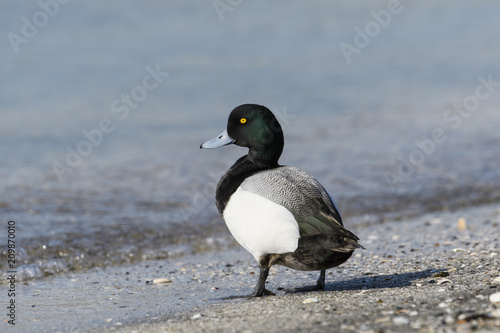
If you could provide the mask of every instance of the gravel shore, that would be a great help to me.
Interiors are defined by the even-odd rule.
[[[354,228],[366,250],[357,251],[344,265],[327,271],[326,290],[314,292],[295,292],[294,288],[315,284],[319,272],[300,272],[281,267],[272,267],[266,288],[276,292],[276,297],[225,299],[229,296],[242,296],[250,293],[258,277],[258,268],[252,257],[240,248],[188,257],[169,262],[151,261],[131,266],[117,267],[60,277],[47,281],[30,282],[22,287],[24,294],[18,328],[28,331],[36,327],[38,332],[50,331],[141,332],[348,332],[467,332],[473,330],[481,332],[500,332],[500,306],[495,299],[500,291],[500,208],[490,205],[458,211],[428,214],[414,219]]]

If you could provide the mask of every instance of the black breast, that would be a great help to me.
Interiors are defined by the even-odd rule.
[[[248,159],[246,155],[237,160],[233,166],[226,172],[217,185],[216,194],[215,196],[216,200],[216,205],[219,212],[222,215],[225,208],[229,200],[232,195],[246,178],[263,169]]]

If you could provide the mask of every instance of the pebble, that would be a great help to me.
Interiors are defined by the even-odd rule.
[[[392,319],[392,320],[394,324],[399,325],[406,325],[410,323],[410,320],[407,318],[403,316],[397,316]]]
[[[496,292],[498,293],[491,294],[489,297],[490,302],[496,304],[500,304],[500,292]]]
[[[494,278],[492,282],[492,284],[499,285],[500,285],[500,276],[499,276],[495,278]]]
[[[308,298],[303,301],[303,304],[314,303],[319,302],[320,301],[316,298],[315,297],[311,298]]]
[[[460,248],[455,248],[454,247],[453,252],[466,252],[466,249]]]
[[[445,278],[440,278],[442,279],[438,279],[436,283],[438,284],[436,285],[439,285],[447,283],[453,283],[453,281],[449,279]]]
[[[348,330],[355,331],[356,329],[357,328],[353,325],[341,324],[340,327],[341,330]]]
[[[466,222],[464,218],[459,218],[457,223],[457,227],[459,231],[463,231],[467,230],[467,226]]]
[[[194,315],[191,317],[191,321],[192,320],[200,319],[202,316],[202,314],[201,313],[198,313]]]
[[[172,280],[171,280],[167,278],[156,278],[154,279],[153,279],[152,283],[154,284],[158,284],[162,285],[165,284],[172,283]]]
[[[379,317],[381,318],[376,318],[375,321],[375,323],[383,323],[388,322],[390,321],[390,317]]]

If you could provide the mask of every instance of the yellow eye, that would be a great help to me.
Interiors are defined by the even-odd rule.
[[[247,121],[247,119],[245,118],[241,118],[240,121],[241,124],[245,124]]]

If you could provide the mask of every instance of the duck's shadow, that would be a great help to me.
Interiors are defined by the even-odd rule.
[[[428,269],[422,271],[402,273],[398,273],[386,275],[366,275],[362,277],[342,281],[330,282],[325,285],[325,291],[339,291],[360,290],[373,289],[396,288],[411,286],[413,281],[431,277],[442,270],[434,270]]]
[[[423,271],[390,274],[388,275],[366,275],[362,277],[346,280],[327,283],[324,290],[315,290],[319,292],[352,291],[357,290],[378,289],[395,288],[407,287],[412,285],[412,281],[428,278],[433,276],[437,273],[444,271],[445,270],[431,269],[421,270]],[[253,296],[232,296],[220,298],[218,300],[245,299],[255,299]],[[307,290],[285,289],[285,294],[298,294],[308,292]],[[308,289],[306,287],[301,289]]]

